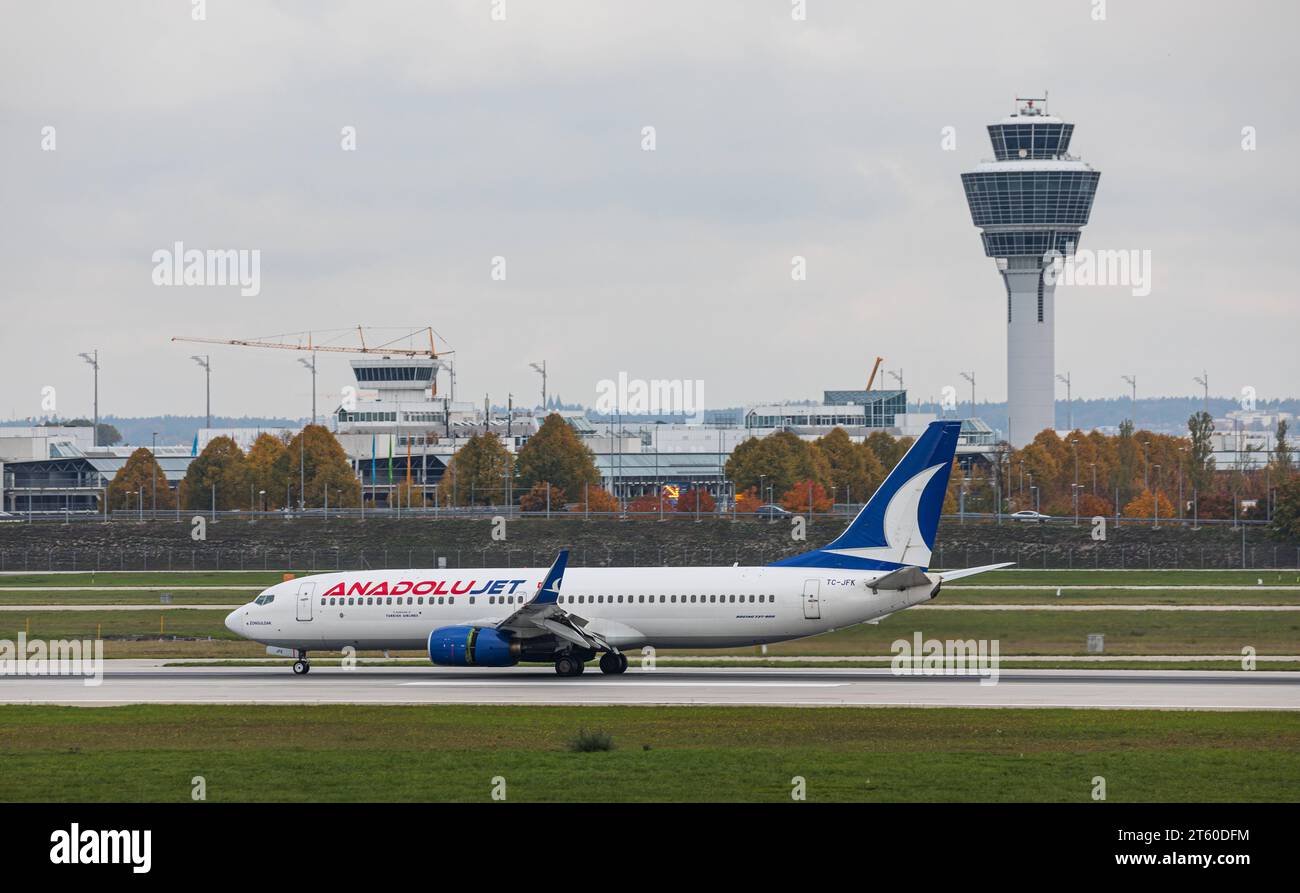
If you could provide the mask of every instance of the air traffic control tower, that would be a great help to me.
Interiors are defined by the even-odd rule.
[[[995,259],[1006,286],[1008,339],[1007,357],[1008,440],[1015,448],[1028,444],[1041,430],[1055,427],[1054,311],[1054,278],[1043,274],[1055,255],[1072,257],[1089,216],[1100,173],[1068,152],[1074,125],[1047,114],[1046,99],[1017,98],[1015,113],[988,127],[995,157],[961,176],[974,225],[980,228],[986,255]]]

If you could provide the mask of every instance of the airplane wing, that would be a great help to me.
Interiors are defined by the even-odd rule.
[[[579,647],[596,650],[612,650],[604,639],[587,629],[588,621],[584,618],[566,611],[559,606],[558,598],[568,557],[568,550],[561,550],[534,596],[510,615],[495,625],[497,629],[528,635],[535,635],[539,632],[548,633]]]

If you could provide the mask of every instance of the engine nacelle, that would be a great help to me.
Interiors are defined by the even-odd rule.
[[[518,640],[495,629],[470,626],[448,626],[435,629],[429,636],[428,647],[429,656],[432,663],[444,666],[483,666],[498,667],[511,666],[519,662],[521,648]]]

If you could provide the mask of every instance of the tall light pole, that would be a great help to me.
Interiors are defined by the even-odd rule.
[[[963,372],[960,373],[961,377],[970,382],[971,386],[971,418],[975,418],[975,378],[974,371],[969,373]]]
[[[305,428],[300,434],[300,510],[305,512],[305,445],[306,433]]]
[[[1161,465],[1157,463],[1154,466],[1156,473],[1156,490],[1153,494],[1153,527],[1158,527],[1159,511],[1159,506],[1158,501],[1160,493],[1160,473]]]
[[[92,433],[92,447],[97,447],[98,428],[99,424],[98,399],[98,375],[99,367],[97,349],[90,353],[83,352],[78,355],[93,367],[93,405],[94,419]]]
[[[205,355],[201,356],[195,355],[190,357],[205,370],[206,385],[205,392],[206,397],[205,401],[207,428],[211,429],[210,388],[210,355]]]
[[[151,443],[152,475],[151,519],[156,519],[156,494],[157,474],[158,466],[156,454],[156,444],[157,432],[152,432]]]
[[[1209,415],[1208,404],[1208,372],[1204,371],[1200,377],[1194,377],[1194,381],[1202,386],[1204,390],[1204,410],[1207,416]]]
[[[1178,520],[1183,521],[1185,514],[1185,508],[1183,492],[1183,470],[1186,459],[1187,447],[1179,447],[1178,468],[1179,477],[1178,482],[1179,500],[1178,505]]]
[[[1074,430],[1072,415],[1071,377],[1069,371],[1065,375],[1057,374],[1056,379],[1065,384],[1067,388],[1067,426],[1070,431]]]
[[[298,361],[311,372],[312,390],[312,423],[314,426],[317,422],[316,387],[316,380],[317,370],[316,363],[317,355],[313,351],[310,361],[300,357]]]
[[[531,367],[540,374],[542,381],[542,405],[543,415],[545,415],[545,411],[547,407],[547,370],[546,361],[544,360],[539,363],[537,362],[530,363]]]
[[[896,372],[892,370],[887,370],[887,374],[896,380],[898,385],[898,390],[905,390],[903,376],[903,371],[901,368]]]
[[[1072,439],[1071,442],[1074,454],[1074,481],[1072,486],[1072,490],[1074,499],[1075,521],[1076,527],[1079,520],[1079,463],[1077,447],[1079,442],[1077,439]]]
[[[1121,375],[1123,380],[1131,386],[1132,392],[1132,421],[1136,428],[1136,374],[1131,376],[1127,375]]]

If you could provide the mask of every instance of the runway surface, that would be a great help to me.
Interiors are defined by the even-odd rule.
[[[984,684],[974,676],[893,676],[888,669],[799,669],[685,668],[631,669],[624,676],[607,677],[592,669],[577,678],[558,678],[550,668],[473,669],[315,667],[309,675],[296,678],[287,667],[193,668],[157,668],[144,661],[110,661],[100,685],[92,687],[77,677],[0,677],[0,703],[99,706],[133,703],[311,704],[728,705],[803,706],[938,706],[1300,710],[1300,675],[1285,672],[1133,671],[1099,670],[1002,670],[996,684]]]

